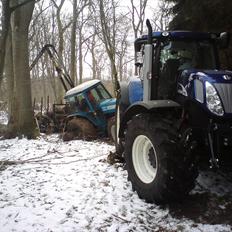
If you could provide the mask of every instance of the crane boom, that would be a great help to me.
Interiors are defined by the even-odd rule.
[[[44,53],[47,52],[47,53],[53,64],[60,79],[63,86],[66,92],[67,91],[74,87],[74,83],[70,76],[67,72],[55,48],[52,44],[46,44],[41,50],[34,60],[30,66],[30,70],[34,69],[33,68]]]

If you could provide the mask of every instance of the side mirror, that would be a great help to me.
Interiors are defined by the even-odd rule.
[[[224,49],[228,48],[230,41],[230,34],[227,32],[223,32],[221,33],[220,34],[220,35],[218,39],[218,44],[219,48]]]

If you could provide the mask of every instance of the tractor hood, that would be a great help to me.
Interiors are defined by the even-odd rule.
[[[188,80],[188,82],[193,80],[196,79],[203,81],[203,82],[208,81],[213,84],[216,83],[232,83],[232,73],[231,71],[223,70],[204,70],[191,69],[187,70],[184,70],[181,75],[182,82],[184,80],[182,79]]]
[[[231,117],[232,113],[232,72],[225,70],[205,70],[189,69],[184,71],[179,75],[178,83],[177,92],[182,95],[192,100],[202,104],[207,110],[211,110],[211,113],[215,113],[219,116],[227,115]]]
[[[106,114],[115,113],[116,105],[116,99],[114,98],[110,98],[112,99],[107,99],[100,102],[99,106],[105,115]]]

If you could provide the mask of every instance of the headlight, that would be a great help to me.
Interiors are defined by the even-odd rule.
[[[208,109],[213,113],[215,113],[217,115],[221,116],[225,113],[224,112],[221,101],[218,95],[216,90],[213,85],[206,81],[205,83],[206,91],[206,101]]]

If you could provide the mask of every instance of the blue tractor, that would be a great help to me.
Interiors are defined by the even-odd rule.
[[[67,91],[64,98],[65,98],[67,109],[68,114],[66,118],[66,123],[65,132],[63,136],[63,140],[69,140],[75,137],[88,138],[94,139],[93,138],[108,136],[114,136],[114,119],[116,99],[111,96],[100,80],[92,80],[83,83]]]
[[[137,192],[139,196],[149,202],[164,203],[182,198],[188,194],[194,187],[195,179],[197,178],[199,165],[207,161],[210,167],[218,168],[232,165],[232,71],[220,70],[218,48],[226,48],[229,43],[229,35],[225,33],[200,33],[185,31],[175,31],[153,32],[149,20],[147,20],[148,33],[135,41],[135,49],[138,61],[136,65],[139,70],[140,78],[133,80],[127,85],[121,85],[120,117],[117,147],[119,153],[121,152],[125,160],[128,177],[132,184],[133,189]]]
[[[60,80],[66,93],[64,99],[65,97],[66,104],[53,104],[53,111],[42,114],[42,111],[36,115],[40,131],[45,133],[52,132],[63,132],[63,139],[67,141],[76,138],[85,138],[94,139],[98,137],[104,137],[109,136],[112,140],[115,136],[115,122],[114,117],[116,105],[116,99],[111,96],[100,80],[90,80],[75,87],[74,82],[67,72],[54,46],[50,44],[46,44],[41,50],[32,63],[29,69],[33,69],[33,68],[44,53],[47,53],[53,64]]]

